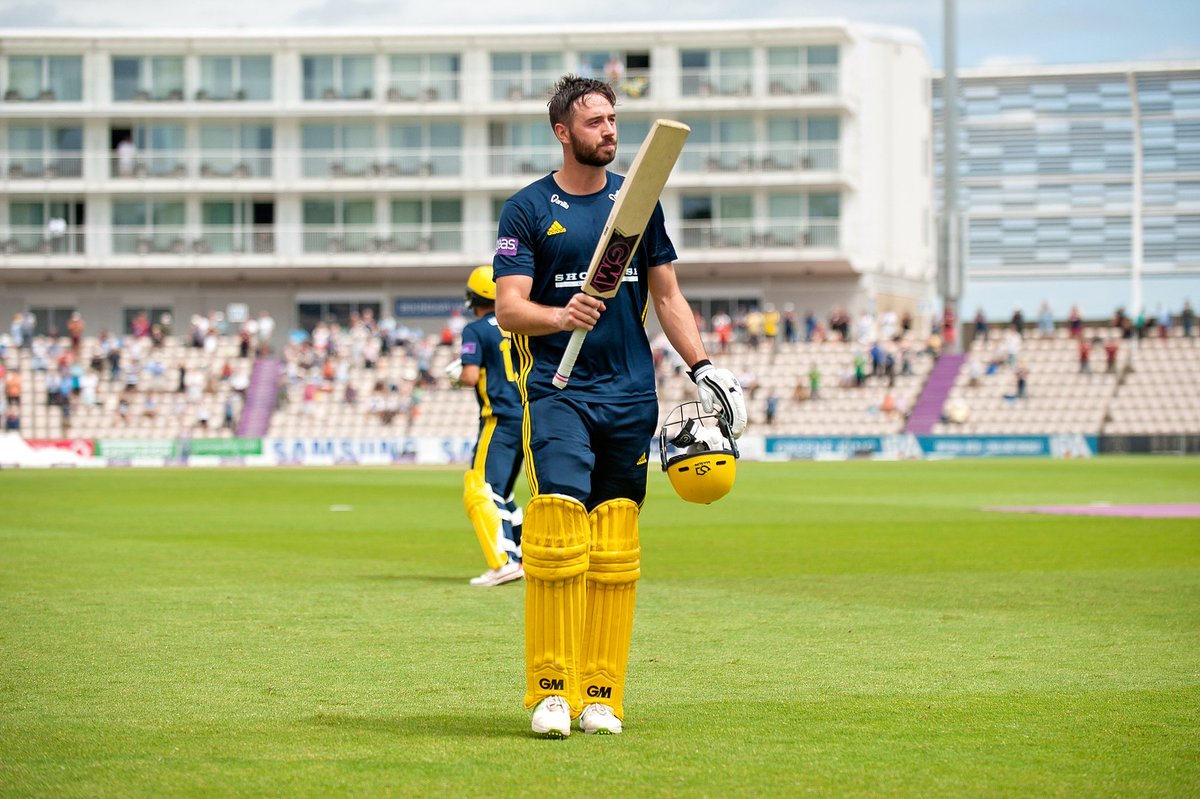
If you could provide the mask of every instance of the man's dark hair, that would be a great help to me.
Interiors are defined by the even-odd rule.
[[[559,123],[568,124],[576,104],[589,94],[598,94],[607,99],[614,107],[616,103],[616,94],[611,85],[605,82],[572,74],[566,74],[554,86],[552,98],[548,101],[549,115],[552,126]]]

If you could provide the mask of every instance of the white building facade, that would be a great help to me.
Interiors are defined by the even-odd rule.
[[[1134,316],[1139,309],[1154,317],[1159,307],[1178,313],[1185,299],[1200,300],[1200,62],[1184,62],[960,70],[959,194],[965,285],[960,317],[971,318],[979,307],[993,320],[1008,319],[1019,306],[1029,319],[1044,301],[1061,320],[1075,304],[1088,319],[1109,318],[1119,306]],[[941,77],[934,87],[936,153],[941,164]],[[939,168],[938,201],[942,198]]]
[[[671,116],[694,130],[662,199],[686,291],[703,312],[769,301],[826,314],[831,307],[922,312],[932,306],[935,266],[930,69],[919,37],[905,30],[816,21],[802,22],[469,31],[211,32],[8,31],[0,39],[0,315],[33,308],[44,330],[80,309],[93,329],[121,330],[138,311],[180,318],[239,303],[268,310],[285,324],[304,325],[361,308],[405,316],[438,315],[459,299],[468,270],[491,259],[499,210],[505,198],[561,161],[546,115],[547,91],[563,73],[576,72],[612,80],[620,95],[618,172],[626,169],[654,118]]]

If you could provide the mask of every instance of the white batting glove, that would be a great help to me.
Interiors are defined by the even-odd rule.
[[[460,358],[448,363],[444,371],[452,384],[459,385],[463,369],[463,365]]]
[[[747,426],[747,415],[742,388],[733,373],[726,369],[715,367],[707,361],[702,361],[690,375],[697,386],[698,398],[706,413],[719,412],[730,426],[730,431],[734,438],[740,437]]]

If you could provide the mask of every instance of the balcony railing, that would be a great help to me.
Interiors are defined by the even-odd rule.
[[[3,172],[9,179],[43,178],[78,178],[82,176],[83,157],[80,151],[54,151],[31,153],[22,153],[18,151],[11,151],[4,155],[0,150],[0,156],[3,160]]]
[[[265,225],[256,226],[212,225],[201,227],[154,225],[148,226],[119,226],[112,229],[112,251],[117,254],[133,254],[140,255],[163,254],[179,255],[190,254],[202,255],[217,254],[271,254],[275,252],[275,226]]]
[[[682,246],[706,249],[741,248],[800,248],[804,247],[835,248],[840,247],[840,221],[823,219],[797,220],[728,220],[724,221],[706,220],[701,221],[691,220],[680,223]]]
[[[541,175],[561,167],[562,149],[556,145],[534,147],[494,147],[489,149],[489,172],[493,175]]]
[[[769,69],[767,76],[767,93],[774,96],[783,95],[837,94],[839,89],[838,82],[838,66],[819,67],[813,66],[808,68]]]
[[[3,240],[3,252],[7,255],[30,254],[60,254],[67,255],[85,253],[85,232],[83,226],[68,227],[64,233],[51,233],[46,227],[26,226],[11,226]]]
[[[139,153],[132,156],[113,155],[110,159],[110,175],[116,178],[185,178],[189,177],[220,178],[263,178],[272,176],[274,155],[268,150],[164,150]]]
[[[492,98],[496,100],[513,100],[538,99],[543,101],[549,98],[553,87],[562,74],[562,70],[511,73],[497,72],[492,75]]]
[[[461,94],[460,85],[462,80],[456,75],[413,77],[394,75],[390,80],[385,96],[389,102],[447,102],[459,100]]]
[[[302,231],[304,253],[361,253],[458,252],[463,249],[465,232],[463,224],[434,224],[412,225],[394,224],[384,232],[374,225],[351,225],[331,226],[305,225]]]
[[[735,171],[752,172],[826,170],[836,170],[839,165],[839,149],[836,143],[817,145],[806,145],[802,143],[758,143],[714,145],[692,144],[686,146],[679,161],[679,171],[690,173],[705,173]]]
[[[693,68],[681,70],[680,94],[685,97],[728,96],[751,96],[753,83],[753,70],[749,68],[724,69],[712,68]]]
[[[310,178],[441,176],[453,176],[462,174],[462,149],[430,149],[350,150],[327,151],[315,150],[305,150],[301,152],[301,175]]]

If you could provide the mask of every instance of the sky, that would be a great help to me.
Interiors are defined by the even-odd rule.
[[[224,27],[259,28],[402,27],[437,28],[605,23],[835,18],[912,28],[924,39],[934,68],[942,67],[942,0],[691,0],[687,2],[634,0],[433,0],[147,0],[0,0],[0,29],[93,27],[154,28]],[[1195,0],[958,0],[959,67],[1037,64],[1087,64],[1130,61],[1200,59],[1200,3]]]

